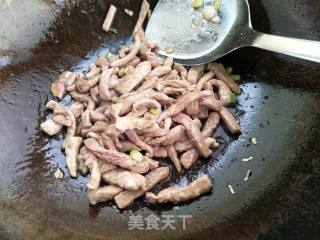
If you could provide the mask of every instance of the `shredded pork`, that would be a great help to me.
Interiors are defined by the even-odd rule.
[[[181,202],[191,199],[195,198],[209,191],[210,191],[211,187],[212,187],[212,183],[208,175],[204,175],[188,185],[189,186],[183,187],[174,186],[161,190],[156,196],[156,194],[149,192],[146,195],[146,200],[151,203],[161,203],[170,201],[171,202],[176,203],[174,204]]]
[[[119,208],[126,208],[137,198],[143,195],[169,176],[171,170],[180,172],[184,169],[190,169],[200,157],[209,158],[211,153],[219,146],[213,135],[221,120],[231,134],[240,134],[239,124],[228,109],[235,94],[240,94],[240,88],[229,76],[222,64],[213,63],[190,67],[174,63],[172,57],[162,59],[156,55],[160,48],[156,43],[145,38],[142,26],[149,10],[148,2],[143,0],[139,17],[133,32],[133,44],[124,46],[117,54],[98,57],[95,62],[90,64],[89,72],[63,72],[52,85],[51,90],[53,96],[62,100],[66,94],[70,95],[73,101],[68,107],[51,99],[47,104],[47,108],[53,111],[53,116],[39,125],[41,129],[50,136],[60,133],[64,126],[67,130],[62,147],[65,151],[70,176],[77,177],[77,172],[84,173],[86,168],[90,173],[90,179],[87,184],[89,204],[94,204],[114,199]],[[146,200],[153,203],[170,201],[176,203],[195,198],[211,189],[212,183],[206,174],[183,188],[177,186],[162,190],[157,194],[147,193]],[[115,16],[117,8],[111,4],[103,26],[104,31],[109,31]],[[168,163],[174,165],[173,169],[166,167]],[[162,160],[169,158],[172,163]]]

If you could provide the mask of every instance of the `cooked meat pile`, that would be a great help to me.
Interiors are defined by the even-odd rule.
[[[221,119],[232,134],[238,134],[240,130],[238,123],[227,108],[236,94],[240,94],[240,87],[230,78],[222,64],[214,63],[189,68],[174,63],[172,58],[161,59],[156,55],[159,48],[157,44],[145,38],[141,27],[149,9],[148,2],[144,0],[138,21],[133,33],[133,44],[122,48],[118,54],[98,57],[86,73],[66,71],[52,85],[52,95],[62,100],[66,94],[70,94],[73,100],[72,105],[66,106],[52,100],[47,103],[47,108],[53,111],[53,116],[40,125],[42,130],[49,135],[57,134],[64,126],[68,128],[62,147],[66,155],[66,162],[71,176],[76,178],[78,172],[84,175],[89,169],[90,179],[87,185],[89,203],[94,204],[114,199],[119,208],[125,208],[137,198],[146,194],[147,201],[153,203],[170,201],[176,203],[197,197],[211,189],[212,185],[208,175],[203,176],[184,188],[172,187],[163,190],[156,194],[149,192],[156,185],[168,177],[170,172],[163,159],[169,158],[175,167],[172,171],[181,171],[189,168],[201,157],[207,158],[219,145],[212,136]]]

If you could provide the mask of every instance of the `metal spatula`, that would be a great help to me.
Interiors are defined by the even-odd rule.
[[[247,0],[222,0],[222,4],[219,13],[221,20],[219,24],[210,22],[203,19],[203,9],[208,6],[213,6],[215,0],[204,0],[202,6],[196,10],[192,6],[193,0],[159,0],[154,10],[146,30],[146,37],[159,43],[161,48],[159,54],[163,56],[173,55],[175,62],[187,65],[194,65],[201,64],[213,61],[236,49],[246,46],[252,46],[316,62],[320,62],[320,42],[314,41],[283,37],[260,33],[254,30],[251,23],[249,5]],[[170,49],[170,55],[168,49]]]

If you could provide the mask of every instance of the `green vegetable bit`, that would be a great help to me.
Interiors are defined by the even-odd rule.
[[[149,20],[150,20],[152,13],[152,11],[150,9],[147,14],[148,21]]]
[[[238,104],[238,101],[236,95],[233,93],[231,93],[230,96],[230,105],[234,105],[233,106]]]
[[[84,166],[81,171],[81,175],[84,176],[88,175],[89,171],[88,167],[86,166]]]
[[[156,115],[155,116],[159,114],[159,113],[156,109],[152,108],[150,108],[148,112],[152,114],[152,115]]]
[[[203,0],[193,0],[192,5],[192,7],[196,9],[201,7],[203,4]]]
[[[233,70],[233,68],[232,67],[228,67],[227,66],[226,71],[230,76],[232,74]]]
[[[239,75],[230,75],[231,79],[237,82],[241,81],[241,76]]]
[[[221,8],[222,1],[220,0],[215,0],[214,5],[214,7],[218,12]]]
[[[199,74],[198,79],[199,80],[204,76],[205,72],[203,69]]]
[[[116,34],[118,33],[118,30],[115,28],[111,28],[108,30]]]
[[[136,161],[142,161],[143,159],[143,155],[137,150],[131,150],[130,153],[131,160],[132,159]]]

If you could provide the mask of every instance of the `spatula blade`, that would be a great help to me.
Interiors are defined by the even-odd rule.
[[[228,8],[226,9],[226,4],[222,4],[221,12],[219,14],[222,20],[220,24],[214,24],[203,19],[203,10],[205,6],[213,5],[214,1],[205,1],[202,7],[195,10],[192,6],[192,0],[159,0],[152,14],[146,30],[146,37],[155,41],[160,45],[161,49],[159,54],[163,56],[169,56],[165,49],[173,47],[174,51],[172,55],[176,60],[183,59],[188,60],[195,59],[195,64],[200,64],[203,56],[210,54],[218,47],[227,35],[235,20],[235,15],[231,14],[237,12],[237,0],[228,0]]]

